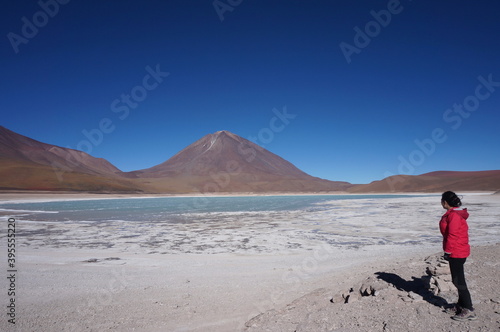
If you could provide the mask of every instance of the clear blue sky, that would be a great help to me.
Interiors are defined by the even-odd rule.
[[[124,172],[151,167],[164,161],[206,134],[225,129],[255,141],[313,176],[356,183],[368,183],[391,174],[419,174],[439,170],[479,170],[500,169],[500,37],[500,3],[496,1],[395,1],[223,0],[115,1],[44,0],[38,1],[13,1],[3,4],[0,22],[2,36],[1,57],[0,106],[3,126],[40,141],[65,147],[77,148],[108,160]]]

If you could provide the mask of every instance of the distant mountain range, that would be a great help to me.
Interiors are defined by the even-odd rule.
[[[500,185],[500,170],[492,170],[490,171],[473,171],[469,172],[453,171],[437,171],[415,176],[409,175],[397,175],[389,177],[379,181],[374,181],[369,184],[358,185],[348,188],[351,193],[372,193],[379,192],[383,193],[392,192],[443,192],[449,190],[460,192],[491,191],[499,191]]]
[[[275,192],[348,192],[356,193],[384,192],[436,192],[448,190],[463,191],[500,191],[500,170],[473,172],[462,172],[440,171],[416,176],[398,175],[368,184],[357,185],[346,182],[321,179],[305,173],[289,162],[252,142],[227,131],[220,131],[205,136],[187,147],[166,161],[151,168],[129,172],[123,172],[104,159],[93,157],[84,152],[43,143],[11,131],[0,125],[0,190],[30,190],[108,192],[183,193],[250,192],[254,193]]]
[[[121,171],[106,160],[93,157],[84,152],[43,143],[11,131],[0,125],[0,189],[38,190],[101,191],[136,191],[141,190],[136,184],[121,176]]]

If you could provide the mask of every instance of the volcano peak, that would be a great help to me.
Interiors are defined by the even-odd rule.
[[[205,136],[188,146],[168,160],[163,163],[150,168],[132,172],[136,176],[143,178],[160,178],[181,179],[188,182],[199,190],[204,192],[206,187],[212,187],[214,180],[221,190],[247,191],[278,190],[293,191],[313,188],[333,190],[344,189],[348,184],[329,181],[312,177],[299,169],[289,162],[256,144],[225,129]],[[220,177],[226,180],[221,182]]]

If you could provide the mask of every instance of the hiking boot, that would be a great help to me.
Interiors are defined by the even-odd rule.
[[[458,314],[462,311],[462,307],[461,307],[457,304],[453,305],[450,305],[444,308],[444,311],[449,314],[454,315]]]
[[[458,321],[469,321],[476,320],[477,318],[477,317],[473,310],[467,309],[468,308],[463,308],[460,313],[458,313],[451,318]]]

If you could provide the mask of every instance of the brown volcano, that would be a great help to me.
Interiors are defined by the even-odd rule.
[[[227,131],[219,131],[215,133],[207,135],[184,149],[165,162],[151,168],[128,173],[128,176],[144,179],[163,179],[159,181],[149,181],[151,188],[168,190],[169,183],[182,191],[217,192],[236,192],[305,191],[333,191],[344,190],[352,185],[345,182],[330,181],[310,176],[297,168],[291,163],[250,141]]]

